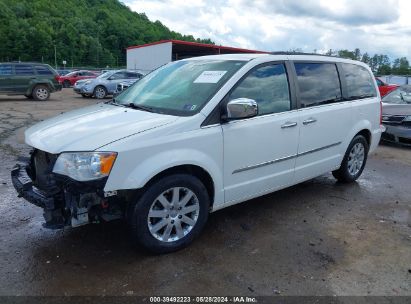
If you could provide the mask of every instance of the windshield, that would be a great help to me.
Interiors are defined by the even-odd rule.
[[[407,85],[409,86],[402,86],[396,89],[388,94],[384,97],[382,98],[382,102],[386,103],[395,104],[411,104],[411,85]]]
[[[189,116],[199,112],[201,109],[227,80],[247,62],[242,61],[212,60],[189,60],[187,61],[177,61],[166,65],[154,71],[143,78],[134,85],[119,95],[115,100],[121,104],[132,104],[147,108],[154,112],[173,115],[184,116]]]

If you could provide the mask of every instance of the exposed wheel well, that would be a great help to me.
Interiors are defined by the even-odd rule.
[[[360,135],[364,136],[367,141],[367,142],[370,147],[371,141],[371,132],[369,130],[365,129],[362,130],[356,134],[357,135],[355,136]]]
[[[176,166],[165,170],[159,173],[149,180],[146,186],[150,185],[160,179],[168,175],[179,173],[183,173],[190,174],[196,177],[203,183],[207,190],[210,200],[210,204],[213,205],[214,195],[214,184],[212,179],[209,173],[202,168],[198,166],[192,165],[182,165],[180,166]]]

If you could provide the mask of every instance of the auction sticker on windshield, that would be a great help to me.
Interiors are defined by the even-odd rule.
[[[216,83],[228,72],[226,71],[203,71],[194,81],[194,83]]]

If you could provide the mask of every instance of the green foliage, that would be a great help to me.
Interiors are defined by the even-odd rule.
[[[62,60],[66,60],[68,66],[89,66],[100,67],[125,65],[126,59],[126,47],[133,45],[147,43],[165,39],[173,39],[214,44],[210,39],[196,39],[190,35],[184,35],[170,30],[159,21],[151,22],[144,13],[133,12],[126,6],[117,0],[66,0],[62,1],[38,0],[0,0],[0,62],[16,60],[45,62],[54,65],[54,48],[56,48],[58,66],[62,64]]]

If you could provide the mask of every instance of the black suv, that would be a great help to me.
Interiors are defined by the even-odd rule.
[[[60,91],[62,87],[58,80],[59,75],[52,67],[46,64],[36,63],[26,63],[20,62],[18,63],[11,62],[7,63],[0,63],[0,93],[4,93],[10,95],[21,95],[41,101],[46,101],[49,97],[51,92]]]

